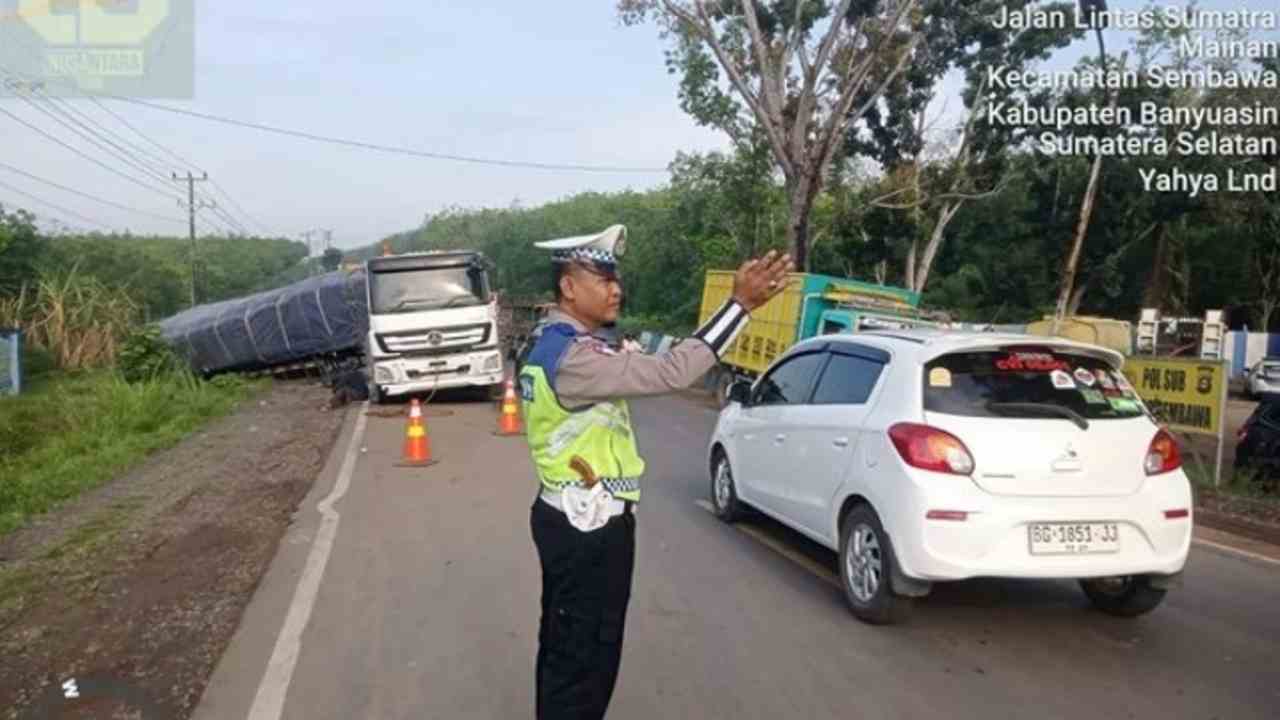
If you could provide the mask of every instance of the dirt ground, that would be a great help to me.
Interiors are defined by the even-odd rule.
[[[214,667],[228,643],[295,510],[324,466],[344,414],[326,409],[330,391],[310,380],[278,381],[235,411],[172,449],[154,455],[130,473],[86,495],[0,541],[0,718],[185,718],[193,710]]]

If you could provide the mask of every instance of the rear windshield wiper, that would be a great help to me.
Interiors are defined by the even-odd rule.
[[[1035,413],[1060,417],[1067,419],[1084,431],[1090,426],[1088,420],[1078,413],[1069,408],[1058,405],[1043,403],[1017,402],[992,402],[985,403],[985,408],[989,411],[997,412],[1006,411]]]

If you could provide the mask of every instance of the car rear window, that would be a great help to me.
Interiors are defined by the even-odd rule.
[[[923,376],[925,409],[930,412],[979,417],[1020,417],[1044,419],[1053,417],[1030,405],[1065,408],[1087,419],[1132,418],[1143,414],[1134,391],[1122,374],[1100,359],[1043,348],[1013,348],[996,351],[962,352],[942,356],[925,365]]]

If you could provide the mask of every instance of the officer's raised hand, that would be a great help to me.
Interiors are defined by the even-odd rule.
[[[737,271],[734,278],[733,299],[749,312],[765,304],[786,287],[786,276],[795,269],[789,254],[779,255],[777,251],[771,250],[763,257],[746,261]]]

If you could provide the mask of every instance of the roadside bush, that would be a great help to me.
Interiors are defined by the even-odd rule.
[[[181,367],[181,361],[163,340],[159,328],[153,324],[133,330],[124,338],[117,354],[117,366],[126,381],[132,383],[147,381],[172,372]]]

